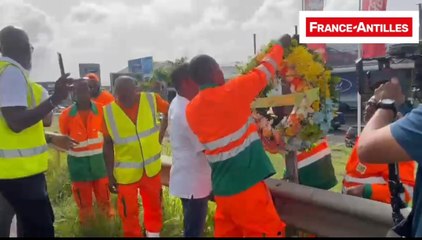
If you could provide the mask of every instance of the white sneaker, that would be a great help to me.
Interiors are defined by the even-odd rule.
[[[159,238],[160,237],[160,233],[153,233],[146,231],[146,237],[151,238]]]

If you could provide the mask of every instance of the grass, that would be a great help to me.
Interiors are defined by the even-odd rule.
[[[122,233],[121,224],[118,215],[111,221],[99,218],[88,228],[82,229],[79,225],[77,207],[73,199],[71,191],[71,184],[67,167],[66,154],[57,152],[56,150],[50,150],[51,158],[48,172],[46,174],[47,178],[49,195],[54,209],[56,220],[55,219],[56,237],[121,237]],[[164,225],[160,236],[167,237],[183,237],[183,215],[182,206],[180,200],[170,195],[167,187],[163,187]],[[342,145],[332,146],[332,158],[339,184],[330,190],[340,193],[341,187],[341,182],[344,176],[345,166],[350,150],[346,148]],[[204,235],[212,238],[214,230],[214,223],[213,219],[216,207],[215,203],[210,202],[206,222],[206,229]],[[284,168],[284,161],[281,155],[269,155],[278,173],[272,178],[281,179]],[[167,155],[171,155],[171,149],[167,138],[163,143],[163,154]],[[55,119],[51,128],[46,131],[57,131],[57,119]],[[116,208],[116,195],[112,195],[112,202]],[[142,224],[143,215],[141,206],[140,219]]]
[[[344,177],[345,173],[345,166],[351,151],[351,149],[345,147],[344,144],[337,144],[339,145],[330,146],[332,153],[332,160],[337,178],[338,182],[336,186],[330,190],[336,192],[341,192],[342,185],[342,181]],[[273,164],[273,165],[277,172],[272,178],[279,179],[283,178],[283,173],[285,166],[284,157],[279,154],[268,154]]]
[[[84,236],[93,237],[117,237],[122,236],[121,225],[118,217],[111,221],[108,221],[99,217],[89,229],[81,229],[79,225],[77,207],[73,199],[71,191],[71,185],[69,175],[67,168],[66,155],[62,153],[60,154],[54,150],[50,150],[52,158],[50,162],[49,170],[46,175],[48,183],[48,191],[54,209],[56,220],[55,219],[56,236],[61,237],[80,237]],[[170,195],[167,187],[163,187],[164,225],[161,236],[174,237],[183,236],[183,215],[182,206],[180,200]],[[210,202],[209,207],[205,236],[213,236],[214,227],[213,224],[213,218],[215,211],[215,204]],[[116,210],[116,195],[113,195],[112,200]],[[140,219],[144,218],[141,206]],[[139,204],[142,205],[141,199]]]

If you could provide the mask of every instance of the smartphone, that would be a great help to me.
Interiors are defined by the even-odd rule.
[[[63,66],[63,61],[61,53],[56,53],[58,54],[58,58],[60,70],[61,76],[64,76],[65,75],[64,64]]]

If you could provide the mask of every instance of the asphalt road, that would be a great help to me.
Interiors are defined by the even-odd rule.
[[[346,113],[345,116],[346,124],[341,126],[339,129],[328,134],[328,137],[330,145],[335,145],[344,143],[344,140],[345,134],[347,130],[350,126],[358,124],[357,123],[357,116],[356,112],[352,112],[350,113]]]

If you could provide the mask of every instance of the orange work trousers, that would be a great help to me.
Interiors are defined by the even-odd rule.
[[[148,177],[144,174],[140,181],[133,184],[121,185],[118,186],[118,210],[122,221],[124,236],[127,237],[143,237],[139,220],[139,212],[138,192],[141,196],[144,213],[144,224],[147,232],[158,233],[161,231],[163,224],[162,218],[161,193],[161,177],[160,173],[153,177]]]
[[[81,224],[85,224],[94,217],[93,204],[93,193],[95,196],[96,201],[101,212],[106,216],[112,218],[115,214],[114,210],[111,205],[111,201],[110,196],[108,185],[109,185],[108,178],[107,177],[97,180],[93,181],[75,182],[72,183],[72,189],[73,195],[79,209],[79,219]]]
[[[215,237],[285,237],[285,224],[280,218],[274,206],[270,192],[265,182],[262,181],[252,187],[238,194],[230,196],[215,196],[215,200],[217,205],[217,209],[215,215]]]

